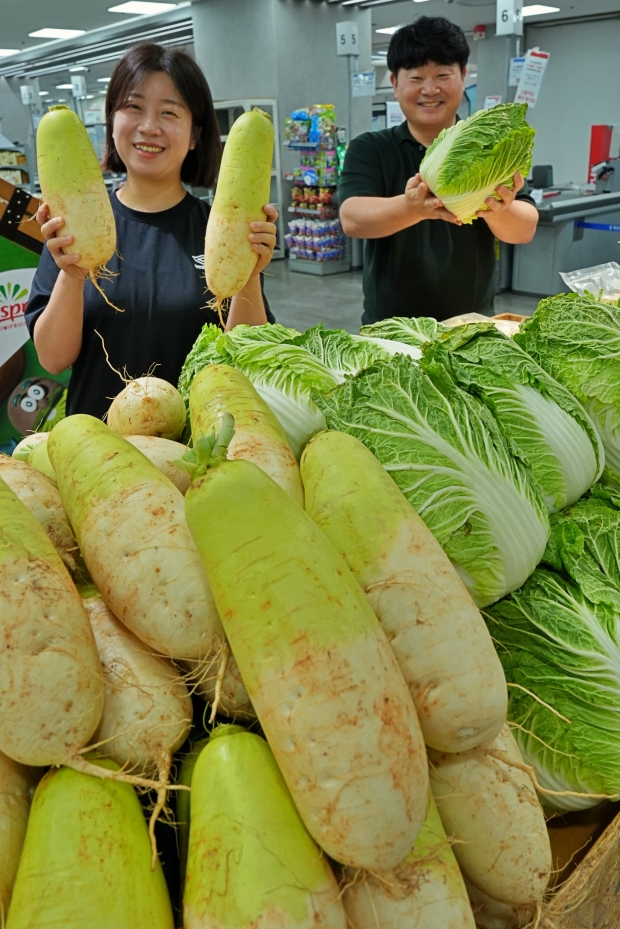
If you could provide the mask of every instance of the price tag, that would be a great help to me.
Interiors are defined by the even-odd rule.
[[[368,71],[357,71],[352,73],[352,97],[375,96],[376,81],[375,70],[374,68]]]
[[[516,58],[512,58],[510,62],[508,85],[510,87],[514,87],[518,86],[520,77],[525,63],[525,57],[518,57]]]
[[[550,57],[549,53],[535,49],[530,49],[525,56],[525,61],[519,81],[518,89],[514,99],[516,103],[527,103],[530,108],[535,108],[539,95],[546,67]]]
[[[486,95],[483,109],[486,110],[493,108],[493,107],[501,104],[502,100],[502,95]]]
[[[358,27],[356,22],[352,21],[345,21],[336,24],[337,38],[337,54],[342,56],[351,55],[359,55]]]
[[[522,16],[523,0],[497,0],[496,31],[496,35],[523,35],[523,25]]]

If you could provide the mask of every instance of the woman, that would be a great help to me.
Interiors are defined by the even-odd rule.
[[[127,183],[110,197],[117,229],[117,253],[107,265],[112,274],[99,282],[111,303],[125,311],[119,314],[106,303],[76,264],[81,256],[69,253],[73,237],[62,235],[63,218],[50,219],[48,208],[43,204],[37,215],[47,245],[36,273],[25,317],[42,365],[53,374],[73,365],[67,400],[67,414],[86,413],[102,418],[112,399],[124,386],[119,372],[134,378],[150,372],[175,384],[186,356],[206,321],[218,324],[217,313],[206,308],[212,296],[206,289],[204,274],[204,237],[210,206],[187,193],[182,183],[208,188],[214,185],[221,156],[220,132],[207,82],[198,65],[183,50],[146,43],[131,48],[113,70],[106,97],[106,146],[104,169],[127,173]],[[267,205],[265,211],[268,221],[251,223],[247,235],[257,256],[257,266],[246,287],[232,299],[226,325],[228,329],[240,323],[255,325],[273,321],[263,294],[260,273],[270,261],[275,247],[277,210]]]

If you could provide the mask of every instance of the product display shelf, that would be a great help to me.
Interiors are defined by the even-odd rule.
[[[280,139],[278,109],[277,100],[270,98],[247,98],[245,99],[214,101],[214,105],[220,126],[222,144],[225,144],[228,133],[234,122],[243,113],[257,107],[268,113],[272,120],[274,128],[274,157],[271,174],[271,182],[270,201],[278,211],[279,215],[277,223],[277,241],[273,256],[274,259],[283,259],[285,255],[284,239],[285,231],[285,225],[282,206],[283,196],[280,151]]]
[[[0,131],[0,178],[18,187],[33,191],[33,175],[31,169],[29,155],[27,146],[12,143]],[[17,172],[20,175],[18,179]]]

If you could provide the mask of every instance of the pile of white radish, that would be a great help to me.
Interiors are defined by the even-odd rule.
[[[79,927],[78,912],[96,929],[172,929],[172,913],[157,855],[155,823],[164,812],[179,823],[182,899],[185,929],[214,926],[355,929],[514,929],[540,918],[552,862],[544,815],[526,766],[506,725],[506,681],[484,621],[440,546],[378,461],[355,437],[325,431],[308,442],[299,466],[277,419],[243,374],[225,365],[211,365],[199,372],[190,389],[188,430],[173,387],[141,391],[133,381],[112,404],[107,425],[87,415],[70,415],[25,453],[31,462],[0,456],[0,860],[0,923],[9,929]],[[100,843],[99,873],[121,888],[107,897],[79,850]],[[131,784],[153,790],[148,828]],[[31,792],[44,767],[59,766],[43,777],[29,817]],[[209,736],[174,763],[187,739],[205,735]],[[41,473],[32,455],[39,448],[53,480]],[[37,892],[36,875],[59,902]],[[211,728],[218,715],[237,724]]]

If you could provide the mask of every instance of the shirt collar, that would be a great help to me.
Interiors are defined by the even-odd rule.
[[[404,120],[395,130],[396,137],[400,143],[404,142],[408,142],[415,145],[422,145],[411,133],[408,126],[407,120]],[[460,118],[457,112],[456,117],[456,122],[460,121]]]

